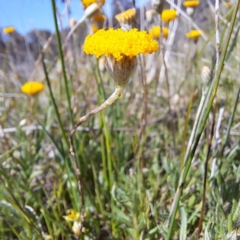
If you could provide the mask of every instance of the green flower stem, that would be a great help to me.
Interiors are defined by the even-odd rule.
[[[58,50],[60,57],[62,68],[63,75],[65,88],[66,92],[68,105],[70,120],[72,127],[74,124],[73,115],[72,113],[70,97],[69,89],[68,84],[68,80],[66,75],[65,64],[63,55],[61,39],[60,36],[57,22],[56,9],[55,1],[53,0],[51,0],[52,6],[52,10],[54,18],[54,22],[56,34],[57,42],[58,46]]]
[[[182,139],[181,154],[181,170],[183,169],[184,163],[184,157],[186,150],[185,144],[187,140],[187,133],[188,125],[192,107],[197,94],[197,93],[196,91],[193,95],[191,100],[188,106],[187,112],[185,120],[183,134],[182,138],[183,140]]]
[[[218,69],[216,69],[216,73],[214,81],[212,81],[211,85],[207,93],[207,95],[203,105],[202,111],[201,111],[197,126],[196,135],[193,141],[192,147],[186,152],[184,160],[184,167],[179,178],[178,187],[176,192],[174,198],[171,208],[169,218],[170,221],[167,235],[166,240],[172,239],[172,237],[176,215],[179,207],[180,198],[182,193],[187,176],[196,150],[202,133],[205,127],[206,122],[208,118],[214,99],[216,95],[221,75],[223,68],[228,46],[230,41],[231,35],[233,31],[234,25],[239,7],[240,1],[237,1],[233,15],[231,21],[228,35],[225,41],[225,44],[223,48],[220,60]]]
[[[66,131],[65,130],[62,122],[61,119],[56,102],[54,97],[53,94],[50,81],[49,79],[47,70],[44,62],[44,58],[42,54],[42,63],[44,72],[48,87],[50,93],[50,97],[53,104],[54,109],[57,119],[59,125],[62,133],[63,138],[67,147],[69,147],[69,144],[68,139],[66,135]]]
[[[221,156],[223,156],[224,150],[227,144],[229,137],[231,128],[233,121],[237,106],[240,95],[240,86],[239,89],[238,89],[234,104],[229,120],[227,129],[225,138],[224,139],[220,153]]]
[[[112,94],[106,101],[96,108],[79,119],[76,125],[73,129],[70,134],[70,152],[73,157],[77,167],[76,172],[78,183],[79,190],[82,198],[81,216],[80,223],[80,233],[79,237],[81,236],[84,218],[84,214],[85,204],[83,191],[82,186],[82,182],[81,175],[77,161],[77,157],[74,145],[73,137],[78,128],[82,123],[86,121],[91,117],[102,111],[109,106],[115,102],[121,95],[124,89],[124,86],[117,86],[115,90]],[[107,128],[107,124],[103,122],[104,133],[106,138],[106,143],[107,157],[111,156],[110,147],[109,133]],[[113,185],[112,164],[111,157],[108,162],[109,181],[109,185],[112,186]],[[112,226],[113,234],[115,231],[115,224],[116,223],[112,222]],[[113,199],[111,199],[111,205],[113,205]]]

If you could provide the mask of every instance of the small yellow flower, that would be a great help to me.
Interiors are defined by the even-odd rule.
[[[136,9],[134,8],[127,10],[121,13],[116,15],[115,18],[120,22],[124,22],[124,23],[135,20],[136,14]]]
[[[88,6],[89,6],[94,3],[98,3],[102,5],[106,4],[105,3],[105,0],[81,0],[83,5],[84,5],[85,10]]]
[[[186,37],[191,39],[196,40],[201,36],[202,32],[197,30],[193,30],[191,31],[187,33],[186,32]]]
[[[79,235],[80,231],[80,214],[79,212],[75,212],[73,209],[71,209],[69,214],[65,216],[62,217],[68,222],[73,222],[72,229],[73,233],[77,236]],[[83,226],[83,232],[87,231],[86,230]],[[85,215],[86,217],[86,212]]]
[[[151,36],[144,31],[138,31],[138,29],[132,29],[129,31],[124,31],[121,29],[117,29],[115,30],[111,28],[108,30],[104,30],[102,29],[96,32],[95,34],[87,36],[83,47],[83,51],[88,54],[93,54],[98,58],[102,55],[108,56],[111,55],[118,61],[124,57],[122,56],[127,56],[131,58],[141,53],[143,54],[156,52],[159,46],[157,42],[151,38]]]
[[[187,7],[196,8],[199,4],[200,2],[197,0],[191,0],[189,1],[184,1],[183,4],[186,8]]]
[[[15,30],[15,28],[13,27],[7,27],[3,29],[3,32],[6,34],[10,34],[14,32]]]
[[[115,17],[118,21],[119,22],[122,29],[128,31],[126,30],[130,30],[132,28],[134,21],[136,17],[136,9],[134,8],[127,10],[121,13],[116,15]]]
[[[76,212],[72,209],[71,209],[69,214],[65,216],[62,217],[68,222],[70,221],[70,222],[74,221],[78,221],[80,218],[80,213],[78,212]]]
[[[39,82],[34,82],[34,81],[32,82],[28,82],[23,85],[22,84],[21,91],[24,93],[28,95],[34,95],[44,90],[44,86],[43,84]]]
[[[162,21],[168,23],[176,18],[178,15],[177,11],[172,9],[165,9],[167,10],[163,10],[161,17]]]
[[[158,39],[160,36],[160,27],[158,26],[156,26],[152,28],[149,30],[149,35],[153,38]],[[163,38],[168,38],[168,34],[169,34],[168,28],[164,27],[162,27],[163,33]]]

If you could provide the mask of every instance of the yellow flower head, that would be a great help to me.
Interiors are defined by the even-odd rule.
[[[85,10],[88,6],[89,6],[94,3],[98,3],[102,5],[106,4],[105,3],[105,0],[81,0],[83,5],[84,5]]]
[[[3,29],[3,32],[6,34],[10,34],[14,32],[15,30],[15,28],[13,27],[7,27]]]
[[[156,26],[152,28],[149,30],[149,35],[153,38],[154,38],[158,39],[160,36],[160,27],[158,26]],[[162,27],[163,33],[163,38],[168,38],[168,34],[169,34],[168,28],[164,27]]]
[[[118,21],[119,22],[121,27],[124,31],[128,31],[128,30],[132,29],[133,24],[136,17],[136,10],[137,9],[134,8],[130,9],[121,13],[116,15],[115,17]]]
[[[178,15],[177,11],[172,9],[165,9],[167,10],[163,10],[161,17],[163,22],[169,23],[171,21],[175,19]]]
[[[192,0],[188,1],[184,1],[183,4],[185,7],[189,7],[194,8],[198,6],[199,5],[199,1],[197,0]]]
[[[186,32],[186,37],[194,40],[195,40],[199,39],[197,38],[201,36],[202,32],[197,30],[193,30],[191,31],[187,33]]]
[[[25,83],[23,86],[22,84],[21,91],[24,93],[28,95],[34,95],[44,90],[44,85],[42,83],[38,82],[29,82]]]
[[[116,15],[115,17],[121,24],[121,22],[125,23],[132,22],[134,19],[135,21],[136,13],[136,9],[134,8],[127,10],[121,13]]]
[[[151,38],[151,36],[144,31],[138,31],[138,29],[132,29],[129,31],[124,31],[121,29],[117,29],[115,30],[111,28],[108,30],[104,30],[102,29],[96,32],[95,34],[87,36],[83,47],[83,51],[88,54],[94,54],[98,59],[102,55],[108,56],[111,55],[118,61],[122,59],[124,55],[131,58],[141,53],[143,54],[156,52],[159,46],[157,42]]]
[[[65,216],[62,217],[68,222],[71,221],[78,221],[80,218],[80,213],[78,212],[76,212],[72,209],[71,209],[69,214]]]

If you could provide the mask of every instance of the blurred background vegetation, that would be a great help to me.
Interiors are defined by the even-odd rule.
[[[85,205],[82,239],[182,239],[239,239],[240,210],[239,206],[240,180],[240,105],[239,101],[240,69],[240,40],[239,35],[240,23],[239,0],[230,3],[221,1],[219,7],[219,29],[215,24],[215,1],[202,0],[190,17],[187,13],[182,1],[174,2],[164,1],[164,9],[177,7],[178,17],[168,25],[169,34],[167,39],[157,38],[161,48],[158,53],[138,57],[138,66],[126,87],[122,97],[114,104],[79,127],[74,138],[78,163],[80,168]],[[77,29],[63,48],[65,40],[72,26],[64,29],[58,24],[61,40],[56,33],[44,30],[34,30],[22,36],[16,29],[9,35],[0,32],[0,239],[78,239],[83,200],[78,190],[76,175],[76,166],[69,152],[69,134],[77,120],[105,100],[114,91],[114,83],[102,64],[102,60],[85,54],[82,50],[84,40],[91,30],[91,19],[87,19]],[[145,2],[137,11],[135,27],[148,31],[151,27],[160,25],[159,14],[153,14],[151,22],[147,21],[145,12],[152,9],[151,2]],[[133,1],[112,1],[112,17],[107,15],[102,28],[120,27],[114,15],[133,7]],[[45,90],[36,95],[28,96],[21,92],[21,86],[27,81],[38,81],[44,83]],[[186,38],[186,34],[196,26],[205,32],[197,41]],[[220,64],[216,66],[216,29],[220,34]],[[173,203],[180,191],[179,205]],[[59,55],[59,39],[62,47],[63,56]],[[176,206],[176,215],[172,215],[172,206]],[[182,173],[186,178],[180,186]],[[53,16],[57,13],[53,2]],[[191,150],[189,157],[187,153],[188,146]],[[191,141],[191,133],[194,137]]]

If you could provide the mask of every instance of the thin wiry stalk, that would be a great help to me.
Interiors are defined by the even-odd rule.
[[[67,44],[71,37],[80,25],[86,20],[86,16],[84,15],[71,29],[69,33],[67,35],[63,45],[63,50],[66,48]]]
[[[163,67],[162,65],[163,71],[165,74],[167,89],[168,96],[166,97],[168,98],[167,101],[169,109],[169,111],[171,111],[170,96],[171,98],[170,87],[170,86],[168,74],[168,70],[167,65],[165,59],[165,46],[163,42],[163,29],[162,22],[160,19],[160,42],[162,46],[162,52],[161,50],[162,55]],[[161,76],[161,73],[160,74]],[[160,79],[159,80],[160,82]]]
[[[213,117],[212,121],[211,130],[209,138],[207,153],[206,158],[204,164],[204,179],[203,186],[202,201],[202,205],[200,217],[198,225],[197,236],[198,237],[199,237],[202,230],[202,224],[204,216],[205,211],[206,199],[206,190],[207,176],[208,164],[210,156],[212,145],[213,138],[214,136],[215,120],[216,112],[215,107],[216,109],[216,104],[213,109]]]
[[[173,27],[171,28],[170,35],[168,39],[166,45],[165,56],[164,60],[165,58],[166,65],[168,65],[168,61],[171,51],[171,50],[173,43],[176,33],[177,28],[178,26],[178,22],[179,22],[178,18],[174,20]],[[164,73],[165,69],[163,66],[161,69],[160,75],[160,79],[161,79]]]
[[[219,144],[221,143],[221,138],[220,131],[221,123],[223,118],[224,108],[224,104],[222,103],[220,108],[219,115],[216,127],[215,136],[215,140],[214,149],[217,149]]]
[[[145,141],[144,142],[146,131],[147,118],[148,98],[148,91],[146,81],[146,76],[144,72],[144,65],[142,57],[141,55],[139,58],[141,72],[141,76],[143,91],[143,106],[142,104],[143,111],[142,113],[140,126],[142,127],[140,129],[139,144],[141,144],[140,149],[142,149],[141,158],[143,154],[144,143]]]
[[[70,96],[68,84],[68,81],[66,73],[65,65],[62,48],[62,45],[59,31],[58,26],[56,12],[56,8],[55,1],[53,0],[51,0],[52,5],[52,9],[54,20],[55,29],[56,33],[56,37],[58,46],[58,50],[61,62],[63,75],[65,88],[67,97],[68,107],[70,119],[71,125],[75,124],[74,123],[71,106]]]
[[[76,167],[75,170],[77,178],[78,186],[78,190],[81,197],[80,217],[80,221],[79,224],[80,228],[79,229],[78,240],[80,239],[82,235],[84,219],[85,209],[85,200],[83,188],[83,183],[81,175],[80,168],[77,158],[76,152],[74,146],[74,134],[72,135],[71,133],[70,138],[70,152],[73,157],[75,164]]]
[[[33,79],[34,77],[39,64],[40,64],[43,52],[44,54],[48,48],[49,48],[50,44],[52,41],[54,34],[51,34],[49,38],[47,40],[43,46],[39,55],[37,59],[34,64],[34,69],[30,77],[30,79]]]
[[[203,89],[202,95],[199,106],[197,111],[195,120],[193,128],[191,132],[191,134],[188,144],[186,153],[187,152],[189,152],[193,143],[196,132],[197,126],[199,119],[200,114],[202,110],[203,106],[206,96],[207,92],[204,90]],[[185,164],[185,161],[184,162]]]
[[[219,29],[219,0],[215,0],[215,21],[216,37],[216,68],[214,69],[218,70],[219,63],[220,53],[220,44]]]
[[[164,57],[163,62],[164,64],[161,69],[160,74],[160,79],[162,79],[165,72],[166,66],[167,66],[169,62],[168,61],[171,51],[172,45],[173,47],[173,42],[175,38],[176,34],[177,26],[178,28],[179,18],[176,18],[173,22],[172,26],[171,24],[171,29],[169,38],[167,39],[166,44],[163,44],[162,42],[164,49]],[[180,7],[181,3],[182,2],[178,0],[176,5]],[[170,81],[169,84],[171,87]],[[162,29],[162,26],[161,27]]]
[[[74,128],[71,132],[71,134],[76,131],[78,126],[79,126],[84,122],[86,121],[91,117],[102,111],[106,108],[112,104],[119,98],[120,98],[124,89],[125,88],[121,86],[117,86],[115,90],[112,94],[106,101],[96,108],[80,118]]]
[[[111,131],[116,132],[134,132],[138,130],[140,126],[137,125],[136,127],[117,127],[111,128]],[[146,123],[146,126],[149,126],[157,124],[166,120],[171,113],[170,113],[167,111],[166,111],[164,116],[163,117],[150,120]],[[40,125],[31,125],[27,126],[21,127],[21,131],[28,131],[39,130],[43,130],[43,127]],[[98,131],[102,128],[94,127],[85,127],[79,126],[76,131],[87,132]],[[8,128],[0,128],[0,134],[12,133],[16,133],[17,132],[19,128],[15,127],[12,127]],[[58,127],[56,124],[55,126],[51,126],[52,129],[58,129]],[[63,128],[67,131],[69,131],[69,128],[65,127]]]
[[[120,12],[124,12],[125,11],[123,6],[121,2],[122,1],[116,0],[116,4],[120,10]]]
[[[187,130],[188,128],[190,115],[193,104],[196,99],[196,98],[198,94],[198,90],[196,90],[192,96],[191,100],[188,106],[187,112],[185,120],[183,134],[182,133],[182,138],[181,155],[181,171],[184,165],[184,157],[186,149],[186,145],[185,147],[187,136]]]
[[[85,200],[84,196],[83,187],[80,168],[77,159],[76,151],[74,145],[74,136],[77,129],[81,124],[89,119],[89,118],[102,111],[109,106],[115,102],[121,95],[124,89],[124,87],[118,86],[112,94],[106,101],[96,108],[84,116],[80,118],[75,126],[72,130],[69,137],[70,145],[70,153],[73,157],[76,167],[76,174],[78,183],[78,187],[81,197],[82,202],[81,209],[80,226],[78,238],[79,240],[82,234],[84,220],[85,206]]]
[[[32,213],[35,218],[37,222],[38,227],[41,235],[44,240],[45,238],[45,234],[43,230],[43,227],[40,221],[39,217],[35,211],[31,206],[27,205],[25,205],[25,209],[26,209]]]
[[[132,0],[132,4],[134,8],[136,8],[135,4],[135,0]]]
[[[167,226],[169,226],[167,235],[166,239],[168,240],[172,239],[172,235],[176,216],[179,206],[180,199],[185,183],[191,164],[193,158],[199,142],[202,133],[205,127],[206,122],[208,118],[214,99],[216,95],[221,75],[223,68],[226,55],[228,46],[230,41],[231,35],[233,31],[236,18],[240,3],[240,1],[238,1],[235,7],[234,12],[232,16],[231,23],[227,38],[226,38],[219,64],[219,68],[215,72],[215,78],[212,82],[207,94],[199,119],[197,128],[197,132],[190,150],[186,152],[184,161],[185,165],[182,171],[179,179],[177,191],[175,193],[174,199],[171,208],[169,216],[170,221],[167,222]]]
[[[224,143],[223,141],[222,147],[220,152],[223,157],[223,153],[228,141],[230,133],[231,128],[233,121],[237,106],[238,100],[240,96],[240,86],[237,92],[236,98],[234,104],[229,120],[227,129],[225,138],[224,139]]]
[[[59,126],[61,130],[62,135],[66,145],[69,146],[68,140],[66,134],[66,132],[63,125],[58,109],[55,99],[53,95],[52,89],[49,78],[48,74],[44,60],[44,56],[42,54],[42,63],[45,76],[48,87],[50,93],[50,97],[53,104],[54,109],[57,119]]]

